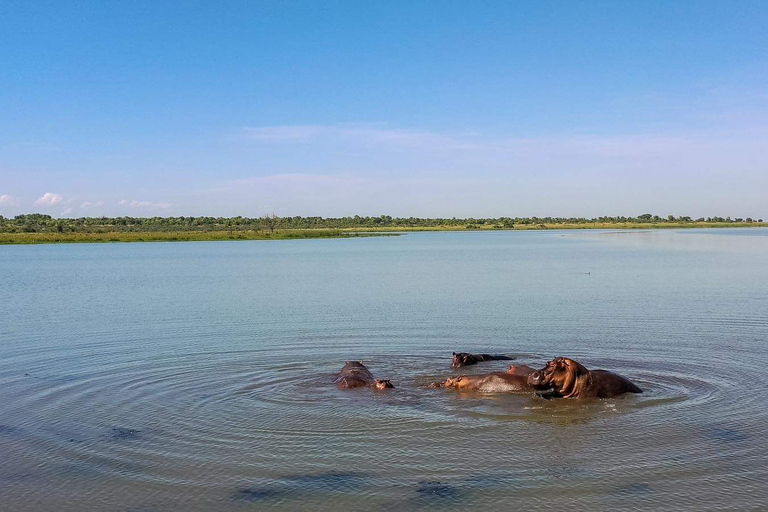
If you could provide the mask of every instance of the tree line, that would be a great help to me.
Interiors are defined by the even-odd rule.
[[[281,217],[273,214],[259,217],[185,217],[101,217],[57,218],[44,214],[35,213],[6,218],[0,215],[0,233],[69,233],[192,231],[269,231],[293,229],[410,228],[502,229],[511,229],[517,226],[530,227],[554,225],[638,224],[693,223],[697,222],[716,223],[762,223],[763,219],[721,217],[702,217],[694,219],[689,216],[670,216],[662,217],[648,213],[634,217],[616,216],[605,216],[592,218],[570,217],[431,218],[376,216],[359,216],[330,218],[293,216]]]

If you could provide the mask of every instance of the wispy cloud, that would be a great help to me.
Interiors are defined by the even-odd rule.
[[[498,152],[511,153],[523,156],[534,154],[545,155],[569,155],[575,157],[639,157],[660,155],[692,150],[710,142],[687,136],[652,134],[645,135],[622,135],[608,136],[586,135],[574,135],[532,138],[522,138],[504,139],[486,142],[483,148],[490,152]]]
[[[453,178],[441,176],[412,176],[396,178],[355,173],[345,174],[328,174],[285,173],[252,177],[224,182],[206,194],[213,200],[225,200],[235,204],[270,204],[253,210],[251,214],[274,213],[281,215],[325,215],[384,214],[392,211],[425,215],[433,207],[431,215],[442,215],[447,211],[441,203],[454,204],[452,215],[462,211],[464,201],[491,185],[482,179],[464,178]]]
[[[211,204],[272,204],[278,214],[344,214],[390,212],[424,215],[497,215],[510,213],[532,215],[600,215],[607,211],[615,212],[655,210],[691,214],[706,214],[727,209],[725,197],[740,196],[744,214],[752,216],[765,211],[757,191],[765,186],[768,131],[752,127],[735,130],[712,129],[634,133],[570,133],[523,137],[469,133],[431,132],[427,130],[387,129],[374,125],[305,125],[252,128],[244,131],[254,144],[258,144],[262,170],[251,177],[227,182],[209,190]]]
[[[299,143],[303,144],[324,143],[346,144],[395,149],[402,148],[417,148],[434,150],[471,149],[478,147],[475,140],[478,134],[474,133],[455,133],[451,134],[425,130],[387,128],[374,124],[340,124],[336,125],[294,125],[251,127],[242,128],[247,138],[262,143]]]
[[[4,195],[0,195],[0,206],[17,206],[20,204],[19,200],[12,196],[11,195],[3,194]]]
[[[121,199],[117,204],[118,206],[129,207],[133,209],[151,211],[164,210],[174,207],[173,203],[159,202],[154,203],[146,201]]]
[[[70,208],[67,208],[61,212],[61,215],[64,216],[70,215],[74,210],[74,208],[72,207],[68,207]]]
[[[54,206],[62,202],[64,199],[61,195],[49,192],[46,192],[45,194],[36,200],[32,203],[37,206]]]
[[[440,156],[452,159],[459,155],[465,163],[477,162],[507,164],[510,155],[524,157],[537,155],[545,159],[558,155],[574,157],[616,157],[633,158],[666,155],[689,155],[693,157],[702,149],[712,151],[712,145],[728,146],[735,142],[744,146],[762,140],[766,133],[761,130],[728,131],[724,133],[702,132],[619,134],[568,134],[533,137],[505,137],[499,134],[489,135],[476,132],[441,132],[426,130],[387,128],[372,124],[340,124],[336,125],[292,125],[243,128],[243,132],[250,141],[269,146],[313,145],[313,155],[335,152],[342,148],[349,151],[361,151],[373,157],[376,151],[382,155],[396,153],[411,159]]]
[[[101,207],[105,205],[105,202],[100,200],[101,201],[91,202],[87,201],[83,202],[80,206],[81,209],[87,209],[97,207]]]
[[[335,185],[347,185],[353,183],[363,181],[360,177],[339,174],[327,175],[320,175],[301,173],[284,173],[282,174],[276,174],[251,177],[229,181],[225,184],[225,188],[230,189],[234,189],[245,186],[281,185],[285,185],[309,187],[320,185],[332,186]]]

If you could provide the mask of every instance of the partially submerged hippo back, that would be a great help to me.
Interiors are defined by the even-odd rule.
[[[527,365],[521,364],[523,365],[517,365],[513,364],[509,366],[507,373],[527,377],[531,373],[535,372],[535,369]]]
[[[371,373],[362,362],[352,361],[348,361],[333,381],[339,389],[349,389],[361,387],[368,387],[376,390],[380,390],[394,387],[389,379],[375,379]]]
[[[443,387],[450,387],[468,391],[474,391],[491,393],[512,392],[525,392],[532,391],[533,387],[528,382],[526,376],[500,372],[477,375],[462,375],[448,379],[443,383]]]
[[[502,355],[480,354],[475,354],[460,352],[461,353],[452,352],[453,358],[452,367],[459,367],[473,365],[479,362],[495,360],[513,360],[513,357]]]
[[[564,398],[612,398],[629,392],[634,393],[642,393],[641,389],[623,376],[604,370],[595,370],[591,371],[579,363],[569,358],[558,357],[549,362],[545,367],[528,375],[528,381],[536,390],[549,390],[552,395]]]

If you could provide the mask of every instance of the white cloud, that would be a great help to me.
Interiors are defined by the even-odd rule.
[[[4,194],[0,196],[0,206],[15,206],[19,205],[19,200],[14,197],[10,195]]]
[[[172,203],[168,203],[162,202],[154,203],[146,201],[132,200],[123,199],[116,204],[119,206],[127,206],[133,209],[137,209],[150,211],[163,210],[168,209],[174,206]]]
[[[84,201],[80,206],[81,209],[85,209],[95,207],[99,207],[104,206],[105,202],[104,201],[100,201],[94,202]]]
[[[61,215],[64,216],[71,214],[74,210],[74,208],[72,207],[70,207],[61,212]]]
[[[37,206],[53,206],[58,204],[63,201],[63,197],[58,194],[47,192],[45,194],[36,200],[33,204]]]

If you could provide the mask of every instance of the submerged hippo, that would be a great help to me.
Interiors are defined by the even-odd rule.
[[[535,371],[535,369],[527,365],[517,365],[513,364],[508,367],[507,373],[517,375],[528,377],[527,376]]]
[[[491,393],[512,392],[521,392],[532,391],[533,387],[528,383],[527,376],[500,372],[477,375],[462,375],[447,379],[442,385],[442,387],[450,387],[468,391],[474,391]]]
[[[528,375],[528,383],[538,390],[549,390],[553,396],[565,398],[608,398],[615,397],[628,392],[635,393],[642,393],[641,389],[624,377],[605,370],[589,370],[578,362],[568,358],[558,357],[547,363],[545,367]]]
[[[335,377],[334,382],[339,389],[348,389],[362,387],[368,387],[375,390],[381,390],[394,387],[389,379],[375,379],[371,373],[362,362],[348,361],[344,366],[340,372]]]
[[[513,360],[513,357],[502,355],[478,354],[473,354],[461,352],[460,353],[452,352],[453,360],[452,367],[458,368],[464,366],[473,365],[479,362],[495,360]]]

